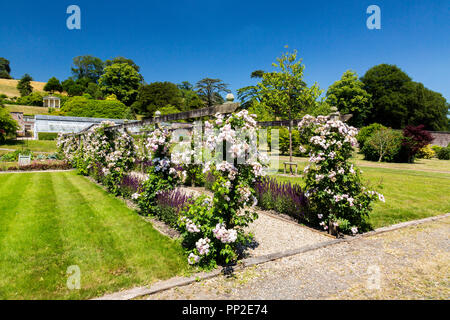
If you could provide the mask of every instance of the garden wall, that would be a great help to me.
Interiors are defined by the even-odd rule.
[[[433,138],[432,145],[438,145],[442,147],[447,147],[447,146],[450,142],[450,132],[430,131],[431,135]]]

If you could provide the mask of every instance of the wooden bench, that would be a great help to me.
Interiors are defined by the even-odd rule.
[[[284,162],[284,174],[286,174],[286,168],[288,164],[289,166],[289,172],[292,172],[292,166],[295,166],[295,173],[297,176],[298,168],[298,164],[294,162]]]

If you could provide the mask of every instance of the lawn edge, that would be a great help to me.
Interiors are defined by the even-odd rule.
[[[235,271],[240,271],[248,267],[266,263],[272,261],[291,256],[316,250],[340,243],[355,241],[368,237],[375,236],[384,233],[443,219],[450,216],[450,213],[420,219],[404,222],[385,227],[382,227],[374,230],[354,237],[348,236],[341,238],[315,244],[303,246],[299,248],[265,255],[263,256],[245,259],[237,266],[232,269]],[[223,274],[223,270],[216,269],[210,272],[203,272],[197,273],[190,277],[176,277],[166,280],[157,282],[150,286],[137,287],[127,290],[105,295],[97,298],[91,300],[129,300],[138,298],[144,296],[148,296],[159,292],[168,290],[177,287],[185,286],[202,280],[206,280]]]

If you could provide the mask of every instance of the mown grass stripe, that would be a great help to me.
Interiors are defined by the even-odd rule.
[[[149,279],[164,278],[168,270],[175,271],[185,267],[186,263],[182,252],[181,246],[174,241],[162,235],[149,224],[140,218],[137,213],[125,206],[121,201],[98,186],[89,181],[85,178],[67,174],[69,178],[81,180],[75,185],[79,190],[101,214],[105,224],[113,228],[114,233],[118,240],[117,245],[119,250],[130,250],[134,255],[129,254],[125,257],[129,260],[129,266],[144,264],[152,264],[153,268],[151,273],[141,269],[139,271],[142,277]],[[137,252],[148,252],[144,255],[135,254]],[[101,204],[95,199],[105,199]],[[172,259],[175,254],[180,259]],[[123,228],[117,228],[117,226],[122,224]]]
[[[67,174],[55,175],[55,184],[60,191],[57,200],[60,211],[61,218],[64,223],[63,235],[65,251],[71,253],[69,258],[70,264],[79,266],[82,276],[82,291],[75,293],[84,297],[83,283],[96,284],[98,287],[98,294],[102,293],[108,287],[115,283],[122,283],[125,281],[137,281],[133,277],[133,273],[127,265],[124,256],[127,253],[117,249],[116,244],[117,240],[112,229],[104,225],[104,221],[96,209],[92,209],[92,204],[82,195],[75,185],[79,181],[69,179]],[[70,295],[74,292],[65,292]],[[98,197],[96,200],[102,202]]]
[[[60,225],[54,208],[55,192],[51,180],[51,175],[47,173],[31,175],[31,180],[26,191],[28,201],[20,201],[17,210],[17,214],[3,240],[2,266],[7,269],[3,271],[13,279],[6,285],[8,289],[14,292],[19,288],[26,288],[26,292],[18,293],[17,298],[27,298],[32,297],[45,299],[50,297],[38,293],[55,291],[59,285],[55,278],[61,272],[62,258],[62,247],[59,232]]]

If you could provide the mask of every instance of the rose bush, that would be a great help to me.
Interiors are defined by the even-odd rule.
[[[298,126],[301,133],[309,138],[311,150],[309,163],[304,170],[306,196],[309,202],[309,212],[306,217],[308,223],[327,230],[331,226],[338,227],[341,232],[355,234],[370,229],[367,218],[372,208],[372,202],[377,199],[384,201],[383,195],[367,189],[362,183],[360,171],[349,160],[353,151],[353,147],[357,142],[355,138],[357,130],[341,121],[324,116],[313,117],[308,115],[302,119]]]
[[[214,196],[211,200],[205,197],[200,197],[183,211],[179,220],[179,225],[183,233],[184,243],[189,253],[188,262],[192,264],[198,264],[207,268],[212,268],[219,264],[236,262],[240,248],[251,240],[252,235],[244,233],[244,228],[257,218],[257,214],[246,208],[257,204],[254,188],[256,178],[264,175],[264,169],[267,165],[268,159],[256,150],[256,122],[253,116],[244,111],[225,117],[221,115],[216,115],[216,119],[205,123],[205,147],[210,153],[205,164],[204,173],[212,172],[215,177],[212,189]]]

